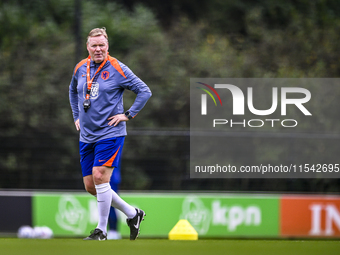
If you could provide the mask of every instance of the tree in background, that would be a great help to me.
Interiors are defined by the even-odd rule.
[[[339,53],[340,8],[336,2],[329,0],[309,1],[305,0],[295,1],[244,0],[240,1],[196,1],[194,5],[188,0],[158,1],[151,0],[137,1],[125,1],[91,0],[81,1],[81,34],[83,45],[75,45],[74,33],[75,1],[61,0],[15,0],[0,3],[0,69],[0,112],[2,117],[0,123],[0,167],[5,176],[0,181],[0,188],[82,188],[82,183],[77,182],[80,173],[77,152],[77,135],[74,128],[68,101],[68,87],[75,62],[75,48],[83,48],[81,58],[86,58],[85,39],[88,31],[95,27],[106,27],[110,38],[110,54],[130,66],[150,87],[155,96],[149,101],[142,114],[129,124],[129,130],[138,132],[137,126],[150,130],[189,130],[189,77],[295,77],[337,77],[339,73],[338,57]],[[127,142],[125,173],[139,180],[140,187],[133,187],[134,178],[122,188],[129,189],[160,189],[275,190],[287,191],[292,190],[339,191],[332,180],[295,181],[233,180],[195,181],[189,179],[188,172],[189,138],[184,136],[139,136],[139,139],[129,138]],[[254,157],[269,162],[280,160],[292,143],[288,142],[269,144],[266,151],[261,150],[260,141],[255,139],[248,142],[248,148]],[[338,127],[336,106],[332,114],[334,122],[322,124],[323,132],[337,132]],[[304,157],[323,157],[322,153],[306,151]],[[126,105],[130,105],[134,97],[133,93],[126,93]],[[340,91],[325,91],[333,100]],[[242,144],[234,145],[236,151],[243,151]],[[313,141],[325,146],[329,146],[327,141]],[[230,154],[234,161],[240,155]],[[93,10],[101,14],[93,16]]]

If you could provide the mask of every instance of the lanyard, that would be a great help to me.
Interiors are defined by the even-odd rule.
[[[90,94],[93,80],[97,74],[102,68],[105,64],[108,58],[107,56],[104,61],[102,63],[98,68],[91,80],[90,77],[90,69],[91,57],[89,56],[87,60],[87,91],[85,100],[90,98]]]

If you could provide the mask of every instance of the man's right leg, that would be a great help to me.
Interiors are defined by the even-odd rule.
[[[94,148],[95,144],[79,142],[79,147],[81,159],[80,161],[82,170],[83,178],[84,185],[87,192],[96,197],[97,197],[97,191],[94,183],[92,170],[94,162]],[[91,231],[91,235],[87,237],[83,240],[105,240],[107,239],[106,234],[106,230],[104,231],[98,228],[94,229],[96,230]]]
[[[92,174],[90,175],[84,176],[83,179],[84,184],[86,191],[90,193],[91,195],[96,196],[96,191],[95,186],[93,181],[93,177]]]

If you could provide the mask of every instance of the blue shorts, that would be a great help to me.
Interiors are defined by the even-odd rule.
[[[118,167],[121,160],[123,146],[124,144],[125,136],[117,137],[101,140],[95,143],[87,143],[79,142],[80,160],[82,171],[83,177],[88,175],[92,175],[92,167],[97,166]]]

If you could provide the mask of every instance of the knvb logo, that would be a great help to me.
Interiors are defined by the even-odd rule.
[[[308,102],[311,98],[311,94],[310,91],[304,88],[292,87],[281,87],[281,115],[286,115],[287,109],[287,105],[291,104],[296,106],[304,115],[312,115],[306,108],[303,104]],[[231,92],[233,101],[233,115],[244,115],[245,111],[245,97],[241,89],[235,85],[227,84],[215,84],[213,89],[212,86],[199,82],[197,82],[211,89],[215,94],[219,100],[222,107],[222,102],[219,95],[215,89],[227,89]],[[249,111],[255,115],[263,116],[271,114],[275,112],[278,106],[278,88],[273,86],[272,90],[272,104],[270,108],[266,110],[261,110],[255,109],[253,101],[253,88],[248,86],[247,91],[247,103]],[[202,93],[201,98],[201,115],[207,115],[207,95]],[[296,99],[286,98],[289,93],[301,94],[305,97]],[[216,101],[213,96],[208,90],[197,87],[206,92],[213,100],[216,106]]]
[[[249,206],[245,208],[236,205],[230,206],[221,206],[221,201],[215,200],[212,204],[212,210],[213,214],[212,225],[223,225],[227,226],[229,232],[232,232],[236,230],[238,226],[242,225],[249,226],[260,226],[262,222],[262,216],[261,209],[257,206]]]

